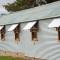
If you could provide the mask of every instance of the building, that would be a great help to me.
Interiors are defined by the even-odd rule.
[[[58,26],[54,28],[49,28],[53,26],[50,25],[54,23],[52,21],[56,19],[58,19],[60,23],[59,17],[60,19],[60,1],[58,1],[56,2],[44,5],[29,9],[17,12],[12,14],[6,15],[0,18],[0,32],[1,30],[0,35],[1,35],[0,38],[0,50],[7,51],[5,52],[9,51],[13,52],[17,52],[17,54],[20,52],[24,54],[25,56],[39,58],[50,60],[59,60],[60,58],[60,43],[58,37],[58,31],[57,33],[56,28],[59,32],[59,28],[58,28],[60,25],[59,23],[57,24]]]

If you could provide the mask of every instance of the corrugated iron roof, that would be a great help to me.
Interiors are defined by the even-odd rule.
[[[17,23],[25,22],[30,21],[39,20],[47,18],[56,17],[60,16],[60,1],[59,1],[52,3],[40,6],[33,8],[20,11],[12,14],[6,15],[0,18],[0,25],[10,24]]]

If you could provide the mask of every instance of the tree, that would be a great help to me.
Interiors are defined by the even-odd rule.
[[[56,1],[60,1],[58,0],[45,0],[48,2],[46,3],[51,3]]]
[[[36,6],[45,4],[50,3],[58,0],[15,0],[17,1],[11,4],[8,3],[8,5],[5,5],[5,8],[9,11],[15,11],[13,12],[18,11],[25,9],[31,8]]]
[[[5,8],[9,11],[17,11],[25,9],[32,7],[34,1],[32,0],[15,0],[17,1],[11,4],[8,3],[8,5],[5,5]]]

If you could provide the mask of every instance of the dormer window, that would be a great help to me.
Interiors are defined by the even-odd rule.
[[[15,42],[16,40],[17,42],[20,41],[20,35],[19,37],[20,33],[20,24],[15,24],[11,26],[8,30],[9,31],[14,31]]]

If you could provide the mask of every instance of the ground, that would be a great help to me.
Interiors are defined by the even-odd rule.
[[[23,58],[18,58],[9,56],[0,56],[0,60],[27,60]]]

